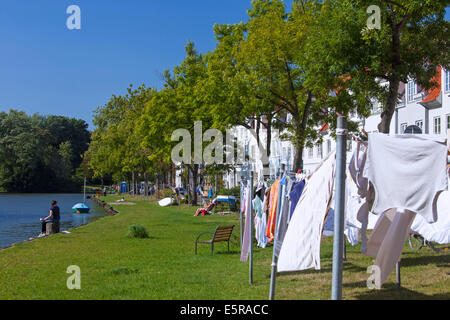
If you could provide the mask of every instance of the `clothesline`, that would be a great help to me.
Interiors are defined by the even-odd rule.
[[[436,194],[436,188],[427,186],[437,178],[442,180],[439,190],[447,189],[448,181],[446,161],[441,167],[433,165],[438,157],[447,157],[447,147],[444,141],[431,137],[398,135],[370,134],[366,142],[359,140],[347,170],[345,233],[348,241],[353,245],[357,244],[361,235],[362,253],[376,259],[375,265],[379,266],[382,271],[380,282],[382,284],[400,259],[402,249],[409,229],[423,233],[428,240],[450,243],[450,214],[448,206],[450,199],[448,191],[441,194],[437,206],[438,210],[435,224],[430,224],[430,215],[420,210],[422,204],[432,203],[431,195]],[[332,152],[307,178],[300,181],[291,178],[292,172],[282,172],[272,185],[259,188],[252,201],[252,207],[256,214],[254,218],[255,236],[259,247],[266,248],[268,244],[274,242],[273,255],[278,272],[303,270],[311,268],[320,269],[320,242],[326,228],[324,223],[333,218],[334,206],[333,200],[336,159],[336,153]],[[411,176],[417,178],[417,173],[428,173],[420,175],[426,180],[395,186],[394,178],[412,170],[416,174]],[[401,194],[408,190],[418,190],[414,185],[424,185],[426,197],[422,199],[414,194],[404,201]],[[382,193],[375,193],[380,187],[380,182],[383,188],[393,186],[398,189],[388,191],[389,197],[384,197]],[[376,199],[382,202],[396,200],[388,206],[395,208],[403,208],[407,210],[387,210]],[[381,232],[378,225],[389,225],[388,231]],[[374,229],[371,238],[367,240],[366,231]],[[248,215],[246,220],[253,219],[253,215]],[[401,186],[402,193],[398,192]]]

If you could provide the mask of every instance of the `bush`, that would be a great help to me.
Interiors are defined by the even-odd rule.
[[[141,225],[131,225],[128,232],[127,237],[132,238],[137,238],[144,239],[149,238],[149,236],[145,227]]]

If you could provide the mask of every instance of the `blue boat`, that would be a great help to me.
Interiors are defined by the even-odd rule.
[[[86,204],[82,203],[78,203],[72,207],[73,211],[73,213],[84,214],[89,213],[90,209]]]

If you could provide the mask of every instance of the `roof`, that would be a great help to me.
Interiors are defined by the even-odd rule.
[[[443,67],[439,66],[436,74],[432,79],[433,82],[437,83],[437,86],[436,86],[428,91],[429,94],[422,100],[422,103],[425,103],[434,101],[440,96],[441,90],[441,76],[442,68]]]

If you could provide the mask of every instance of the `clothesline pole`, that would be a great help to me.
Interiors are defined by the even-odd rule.
[[[243,238],[243,231],[244,233],[243,224],[243,213],[241,209],[241,208],[239,209],[240,213],[240,238],[241,250],[242,252]],[[241,207],[242,205],[242,201],[245,201],[244,192],[243,194],[244,188],[244,186],[242,180],[241,182],[241,186],[240,197]]]
[[[254,175],[253,171],[251,171],[250,178],[250,209],[248,214],[247,219],[250,219],[249,228],[249,239],[250,237],[249,246],[249,283],[253,285],[253,201],[252,203],[253,197],[253,187]]]
[[[400,262],[397,262],[396,267],[396,276],[397,284],[397,288],[400,289],[401,285],[401,283]]]
[[[278,257],[276,253],[277,242],[278,234],[277,235],[279,221],[281,202],[282,197],[283,187],[284,186],[280,185],[278,191],[277,207],[276,211],[275,228],[274,240],[273,249],[273,255],[271,267],[271,272],[270,291],[269,300],[274,300],[275,296],[276,277],[276,273]],[[284,165],[282,165],[282,174],[283,174],[285,170]],[[280,178],[281,181],[281,175],[279,178]]]
[[[332,274],[332,300],[342,300],[342,276],[343,262],[344,240],[344,217],[345,195],[345,182],[346,148],[347,124],[346,117],[339,116],[337,124],[337,132],[336,130],[337,140],[336,167],[336,187],[334,227],[333,265]]]

